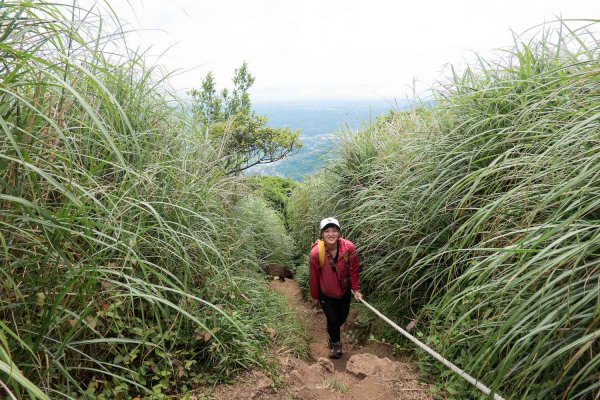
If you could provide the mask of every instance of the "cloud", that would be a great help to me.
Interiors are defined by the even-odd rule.
[[[377,0],[288,0],[284,1],[258,0],[253,2],[237,0],[206,1],[184,0],[132,0],[115,2],[113,6],[130,25],[144,31],[129,36],[133,46],[152,47],[151,56],[162,55],[160,61],[167,69],[189,71],[172,78],[172,85],[183,91],[198,86],[202,77],[212,70],[220,85],[229,84],[235,68],[247,61],[256,80],[252,95],[261,98],[277,95],[282,98],[299,98],[308,96],[401,97],[409,93],[414,82],[424,89],[440,78],[445,64],[473,59],[474,51],[488,56],[494,48],[511,46],[514,32],[519,32],[560,15],[566,18],[591,18],[599,16],[600,3],[580,0],[505,0],[501,2],[484,2],[476,0],[435,1],[427,0],[412,2]]]

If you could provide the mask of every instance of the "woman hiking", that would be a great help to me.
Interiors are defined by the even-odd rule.
[[[309,277],[310,293],[312,300],[315,305],[320,303],[327,320],[328,341],[330,358],[339,359],[342,355],[342,346],[340,334],[340,328],[346,320],[349,312],[352,291],[357,302],[362,300],[362,295],[359,289],[359,262],[355,245],[348,240],[342,238],[340,225],[337,219],[329,217],[322,220],[320,224],[320,239],[312,245],[309,260]]]

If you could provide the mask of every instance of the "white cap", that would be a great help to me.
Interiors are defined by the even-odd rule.
[[[341,229],[340,225],[337,219],[330,217],[323,219],[320,223],[320,230],[321,230],[328,225],[332,224],[336,226]]]

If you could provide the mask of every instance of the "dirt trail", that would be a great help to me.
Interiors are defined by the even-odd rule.
[[[399,361],[394,358],[390,349],[381,345],[373,345],[362,347],[348,345],[343,328],[342,337],[344,352],[342,358],[335,360],[328,359],[327,337],[325,329],[325,318],[322,312],[316,312],[310,305],[302,299],[297,283],[292,280],[281,281],[275,280],[271,282],[271,288],[283,294],[305,322],[313,339],[310,346],[311,356],[309,360],[302,360],[286,354],[279,355],[283,381],[276,385],[271,379],[261,372],[250,372],[233,385],[222,386],[217,389],[216,396],[217,400],[248,399],[289,400],[293,399],[320,400],[386,400],[390,399],[427,400],[432,398],[426,385],[419,384],[416,379],[416,367],[407,361]]]

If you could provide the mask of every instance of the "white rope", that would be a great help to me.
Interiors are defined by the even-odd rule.
[[[476,387],[486,395],[490,395],[491,391],[488,387],[483,384],[452,363],[407,332],[365,301],[361,300],[362,303],[403,335],[428,353],[460,376],[468,382]],[[502,397],[494,393],[492,398],[495,400],[505,400]]]

